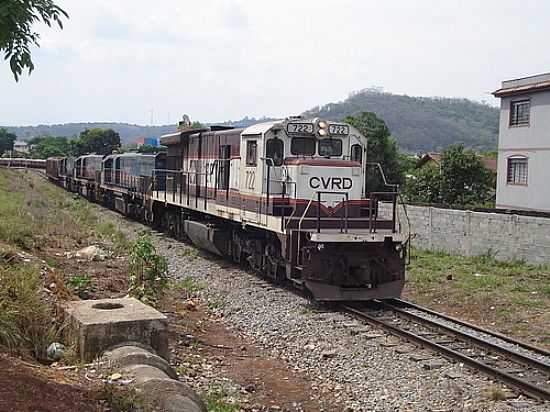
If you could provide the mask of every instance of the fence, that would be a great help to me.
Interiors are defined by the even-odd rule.
[[[550,263],[550,218],[467,211],[408,205],[406,208],[411,227],[411,233],[415,234],[413,246],[421,249],[433,251],[441,251],[455,255],[471,256],[489,254],[500,260],[523,260],[533,264]],[[384,203],[379,206],[380,215],[387,218],[391,216],[391,204]],[[399,218],[401,222],[405,221],[404,211],[399,207]]]

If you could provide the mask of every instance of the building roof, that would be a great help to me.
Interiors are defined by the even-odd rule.
[[[541,74],[512,80],[502,81],[501,88],[493,92],[494,97],[504,97],[548,90],[550,90],[550,73],[544,73],[546,74]]]
[[[438,165],[442,164],[441,163],[441,153],[435,152],[428,152],[417,161],[416,168],[420,168],[430,161],[432,161]],[[486,169],[490,170],[496,173],[497,169],[497,159],[485,156],[479,156],[479,159]]]
[[[420,168],[421,167],[425,164],[431,161],[432,161],[439,165],[441,161],[441,154],[436,152],[428,152],[424,155],[417,161],[416,168]]]

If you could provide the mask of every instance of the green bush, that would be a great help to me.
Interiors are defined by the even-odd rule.
[[[147,232],[142,232],[131,246],[129,258],[129,273],[130,295],[148,303],[155,303],[163,295],[168,284],[167,267],[167,262],[165,257],[158,255],[149,235]]]

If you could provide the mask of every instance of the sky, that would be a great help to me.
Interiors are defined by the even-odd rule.
[[[78,122],[111,121],[158,125],[176,123],[184,113],[201,122],[213,122],[251,117],[284,117],[298,114],[314,106],[344,100],[350,92],[374,86],[389,92],[414,96],[464,97],[494,105],[499,103],[490,93],[498,88],[502,80],[550,72],[550,56],[547,43],[550,36],[550,2],[545,0],[385,0],[156,0],[55,0],[70,16],[63,29],[35,26],[41,35],[40,48],[33,48],[33,58],[36,68],[29,78],[26,74],[16,84],[6,61],[0,61],[0,124],[13,126]]]

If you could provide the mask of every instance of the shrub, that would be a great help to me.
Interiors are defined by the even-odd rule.
[[[166,258],[157,254],[154,246],[148,233],[142,232],[132,244],[129,257],[129,273],[130,295],[148,303],[155,303],[164,293],[168,283]]]

